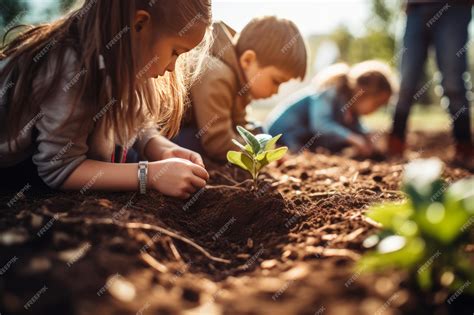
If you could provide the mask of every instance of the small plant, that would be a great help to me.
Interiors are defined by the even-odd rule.
[[[382,231],[377,235],[372,235],[363,242],[365,247],[376,247],[375,251],[367,252],[358,263],[360,270],[372,271],[393,268],[406,270],[416,281],[415,286],[424,291],[444,289],[453,292],[474,282],[474,269],[468,253],[465,252],[474,223],[474,177],[461,180],[451,185],[440,178],[442,170],[442,163],[435,159],[414,161],[406,167],[404,178],[403,189],[407,196],[405,201],[397,203],[388,203],[372,207],[366,215],[382,225]],[[469,285],[466,289],[470,294],[474,294],[473,286]]]
[[[245,145],[234,139],[231,140],[239,147],[241,151],[229,151],[227,154],[227,158],[229,162],[249,172],[253,178],[254,184],[254,190],[258,189],[258,177],[263,167],[274,161],[281,159],[286,153],[288,149],[287,147],[276,148],[276,143],[281,136],[281,134],[274,137],[267,134],[259,134],[255,136],[250,132],[241,126],[237,126],[237,130],[246,143]]]

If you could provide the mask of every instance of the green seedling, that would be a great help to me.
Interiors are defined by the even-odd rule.
[[[238,141],[234,139],[231,141],[240,148],[240,152],[236,151],[229,151],[227,154],[227,158],[229,162],[249,172],[253,178],[254,186],[254,190],[258,189],[258,177],[262,169],[271,162],[279,160],[285,155],[288,150],[288,147],[282,147],[276,148],[276,144],[282,134],[273,137],[267,134],[259,134],[255,136],[250,132],[241,126],[237,126],[237,130],[246,143],[242,144]]]
[[[396,203],[387,203],[371,207],[366,215],[381,224],[382,228],[381,232],[366,239],[364,243],[365,247],[374,249],[364,255],[358,264],[360,269],[367,271],[394,269],[405,270],[411,275],[411,279],[416,279],[413,285],[423,291],[445,289],[449,291],[456,291],[467,283],[474,283],[474,269],[472,265],[472,255],[464,251],[470,241],[469,237],[474,225],[474,177],[463,179],[452,184],[441,179],[442,163],[435,159],[415,161],[408,165],[405,171],[403,187],[406,197],[404,201]],[[474,286],[468,286],[465,293],[474,294]]]

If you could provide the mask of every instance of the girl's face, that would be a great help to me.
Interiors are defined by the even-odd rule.
[[[170,34],[162,33],[158,35],[159,31],[153,25],[150,14],[142,9],[136,12],[134,29],[135,35],[134,49],[135,47],[135,56],[138,56],[137,75],[140,79],[156,78],[164,75],[167,71],[174,72],[176,61],[180,55],[191,50],[201,43],[205,35],[207,28],[203,23],[197,22],[185,28],[176,34]]]
[[[383,92],[373,95],[364,95],[360,97],[354,105],[354,110],[357,115],[366,115],[374,112],[381,107],[385,105],[389,102],[391,95],[387,92]]]

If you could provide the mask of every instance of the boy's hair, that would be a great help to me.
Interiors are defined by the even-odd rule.
[[[159,126],[164,135],[173,136],[178,132],[186,100],[186,83],[188,78],[184,65],[186,57],[180,58],[175,71],[157,79],[139,80],[138,74],[137,58],[132,47],[134,33],[131,29],[136,10],[146,10],[151,16],[154,29],[159,29],[157,36],[164,33],[179,34],[196,23],[204,23],[208,28],[211,24],[211,0],[129,0],[125,1],[107,0],[85,0],[66,16],[54,22],[29,28],[5,45],[6,34],[4,38],[4,46],[0,48],[0,60],[7,58],[9,62],[0,73],[0,81],[10,73],[14,73],[16,82],[9,99],[8,124],[7,128],[9,142],[19,134],[21,128],[20,123],[23,115],[34,115],[38,113],[42,104],[58,86],[66,64],[65,55],[70,47],[77,53],[78,70],[83,69],[74,98],[73,112],[82,99],[84,106],[84,119],[91,119],[111,102],[110,96],[118,105],[107,108],[103,116],[106,130],[114,130],[116,143],[125,144],[142,128],[154,125]],[[29,93],[40,70],[54,65],[52,78],[41,82],[41,86],[36,94]],[[104,57],[106,72],[99,70],[99,55]],[[110,77],[110,84],[106,83],[106,76]]]
[[[236,47],[237,55],[240,57],[245,51],[250,50],[255,51],[259,65],[263,67],[270,66],[274,66],[291,74],[296,78],[304,79],[307,69],[307,49],[303,38],[297,27],[292,21],[285,19],[281,19],[273,16],[256,18],[246,25],[237,38]]]
[[[385,93],[394,94],[398,89],[393,72],[388,65],[380,61],[373,60],[369,60],[354,65],[351,67],[344,63],[340,63],[330,66],[323,70],[313,79],[313,83],[317,90],[321,91],[335,86],[339,93],[340,93],[348,99],[361,91],[366,95],[376,95],[380,93]]]

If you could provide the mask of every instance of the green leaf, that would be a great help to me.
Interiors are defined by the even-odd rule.
[[[246,150],[245,146],[241,144],[241,143],[234,139],[232,139],[232,142],[237,146],[243,151],[247,151]]]
[[[227,154],[227,160],[231,163],[238,166],[243,169],[248,171],[252,173],[253,163],[251,159],[245,154],[241,152],[233,151],[229,151]]]
[[[280,159],[287,153],[288,149],[287,147],[280,147],[280,148],[273,150],[268,151],[266,155],[266,159],[270,162],[276,161]]]
[[[273,150],[275,149],[277,141],[281,138],[282,134],[280,134],[272,138],[267,142],[264,150],[266,151]]]
[[[263,167],[274,161],[281,159],[286,153],[288,149],[287,147],[282,147],[277,149],[261,153],[256,157],[256,159],[261,165],[261,167]]]
[[[260,152],[265,151],[266,146],[268,142],[272,139],[271,135],[265,134],[259,134],[255,136],[258,141],[259,141],[260,147]]]
[[[397,223],[396,221],[402,220],[406,220],[414,213],[410,206],[409,202],[404,202],[402,203],[388,203],[371,207],[367,213],[366,216],[380,223],[386,228],[394,230],[396,229]]]
[[[451,204],[448,209],[444,204],[438,203],[433,203],[421,211],[416,214],[416,219],[420,227],[421,231],[436,240],[446,245],[449,244],[463,234],[463,227],[471,216],[463,208],[460,202]]]
[[[459,202],[461,203],[463,208],[469,213],[474,214],[474,176],[468,177],[470,178],[460,180],[453,184],[447,189],[445,199],[446,204],[453,204]],[[449,205],[446,206],[449,208]]]
[[[358,266],[363,268],[368,271],[381,270],[395,267],[402,268],[412,268],[424,258],[425,242],[420,238],[407,238],[404,246],[398,250],[382,253],[378,251],[369,252],[362,257],[357,264]]]
[[[240,126],[237,126],[237,129],[239,133],[246,142],[248,144],[251,146],[253,153],[258,154],[260,150],[260,144],[256,137],[255,136],[244,128]]]

